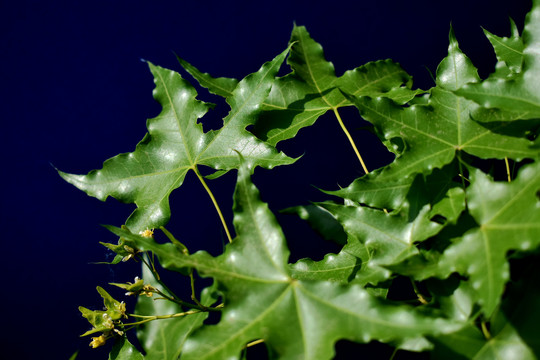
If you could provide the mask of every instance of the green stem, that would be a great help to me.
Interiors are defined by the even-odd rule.
[[[154,278],[172,297],[177,298],[174,294],[161,280],[157,271],[153,265],[152,261],[152,265],[148,263],[144,257],[143,256],[139,256],[141,260],[147,267],[151,272],[154,277]]]
[[[257,339],[259,340],[255,340],[245,345],[245,348],[251,347],[261,343],[264,343],[264,339]]]
[[[232,242],[232,238],[227,225],[225,221],[224,217],[216,200],[212,192],[204,180],[204,179],[199,172],[197,166],[193,164],[192,169],[195,173],[199,179],[201,183],[207,192],[211,199],[218,214],[221,221],[229,242]]]
[[[165,284],[160,278],[157,272],[154,267],[145,260],[144,257],[140,256],[141,261],[144,263],[151,272],[157,282],[161,285],[166,292],[171,295],[168,295],[156,288],[156,292],[165,299],[183,306],[195,309],[202,311],[206,311],[210,308],[197,304],[192,304],[184,301],[178,298]]]
[[[122,326],[136,326],[148,322],[156,320],[176,318],[208,311],[220,311],[223,307],[223,303],[213,308],[207,308],[207,310],[199,310],[201,309],[186,311],[187,312],[178,313],[167,315],[148,315],[128,314],[129,316],[144,319],[138,322],[130,323],[126,323]]]
[[[138,318],[142,318],[143,320],[132,323],[128,323],[122,325],[126,326],[135,326],[140,325],[144,323],[156,320],[164,319],[168,319],[187,316],[188,315],[194,314],[202,312],[202,310],[190,310],[190,311],[179,313],[167,315],[143,316],[145,315],[143,315],[129,314],[130,316]]]
[[[170,241],[181,250],[184,254],[189,255],[189,252],[186,246],[176,239],[165,227],[161,226],[160,227],[160,228]]]
[[[461,157],[459,153],[457,155],[458,159],[459,173],[458,175],[460,176],[462,183],[462,187],[464,191],[466,187],[465,183],[465,180],[467,180],[463,174],[463,166]]]
[[[417,296],[419,302],[424,305],[428,304],[428,302],[423,296],[420,292],[414,280],[412,279],[410,279],[414,291]]]
[[[355,153],[358,158],[365,173],[366,174],[370,173],[369,172],[364,162],[362,157],[359,152],[352,137],[349,132],[346,128],[337,109],[334,106],[333,111],[343,131],[347,137]]]
[[[182,306],[188,307],[189,308],[196,309],[202,311],[208,311],[210,308],[204,306],[197,301],[196,300],[196,304],[189,303],[177,298],[169,296],[162,292],[158,289],[156,289],[156,292],[166,300],[173,302]]]
[[[195,282],[193,273],[194,273],[193,269],[191,269],[190,272],[189,277],[190,275],[191,291],[191,298],[200,308],[205,309],[209,309],[201,303],[199,301],[196,296],[195,287]]]
[[[485,321],[483,321],[481,322],[481,326],[482,332],[483,334],[487,341],[491,339],[491,335],[488,329]]]
[[[511,181],[511,175],[510,171],[509,162],[507,157],[505,157],[505,162],[507,174],[507,179],[510,184]]]

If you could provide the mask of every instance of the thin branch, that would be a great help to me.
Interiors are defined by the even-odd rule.
[[[160,295],[166,300],[173,302],[182,306],[200,310],[205,311],[209,310],[210,308],[197,304],[193,304],[186,302],[182,300],[172,292],[160,278],[158,273],[154,266],[149,264],[144,258],[144,257],[139,255],[139,257],[151,272],[155,279],[163,288],[168,294],[165,293],[156,288],[155,291]]]

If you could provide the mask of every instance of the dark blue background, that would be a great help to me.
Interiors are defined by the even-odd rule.
[[[89,264],[111,258],[98,241],[115,242],[116,238],[98,224],[121,225],[133,208],[112,199],[103,204],[62,181],[51,165],[71,173],[85,173],[100,166],[104,160],[119,153],[131,151],[146,132],[145,120],[159,114],[160,106],[152,99],[153,80],[142,58],[165,67],[179,70],[173,51],[207,73],[215,75],[242,78],[285,49],[294,23],[305,25],[315,39],[323,45],[327,59],[333,62],[338,74],[373,60],[393,58],[414,76],[416,87],[429,88],[432,84],[430,74],[446,54],[449,26],[451,21],[462,48],[486,76],[493,69],[494,56],[480,26],[500,35],[509,35],[509,15],[521,26],[531,3],[525,0],[383,1],[128,1],[18,1],[0,2],[0,78],[2,182],[0,203],[2,295],[0,357],[7,359],[66,359],[79,348],[82,358],[106,359],[106,350],[89,350],[87,338],[78,338],[89,326],[76,309],[78,305],[99,309],[103,306],[94,286],[131,280],[139,271],[138,264],[111,266]],[[297,140],[280,146],[292,156],[305,155],[295,166],[256,172],[255,181],[274,210],[323,198],[311,185],[328,189],[346,185],[362,172],[335,120],[324,116],[312,128],[301,130]],[[217,216],[203,188],[189,175],[183,187],[171,196],[173,215],[170,229],[194,251],[205,247],[217,256],[224,240]],[[293,251],[293,260],[305,256],[319,257],[333,248],[312,235],[307,227],[290,216],[280,216]],[[362,124],[355,110],[342,112],[371,170],[391,159],[369,134],[354,129]],[[230,222],[235,173],[210,182]],[[207,116],[218,118],[228,111],[223,104]],[[209,101],[220,100],[202,91],[200,98]]]

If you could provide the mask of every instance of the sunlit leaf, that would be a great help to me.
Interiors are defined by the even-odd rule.
[[[272,144],[294,137],[301,128],[311,126],[319,117],[328,111],[337,112],[340,107],[352,105],[341,93],[340,88],[359,96],[365,95],[374,96],[386,96],[403,103],[413,98],[419,91],[410,90],[411,78],[399,65],[389,60],[368,63],[353,70],[348,71],[340,77],[336,76],[333,64],[325,60],[321,45],[314,41],[304,26],[294,26],[290,41],[292,45],[291,53],[287,61],[293,71],[289,74],[276,80],[268,97],[265,101],[262,116],[257,122],[253,131],[256,135]]]
[[[472,184],[467,191],[467,202],[470,213],[478,225],[448,247],[441,256],[436,265],[418,269],[417,279],[432,276],[444,277],[453,272],[457,272],[468,277],[475,292],[475,299],[482,307],[485,314],[489,316],[499,303],[504,287],[510,276],[507,258],[508,251],[513,250],[530,251],[540,246],[540,208],[538,204],[538,191],[540,191],[540,163],[534,163],[521,169],[518,177],[510,183],[492,181],[479,170],[474,171],[471,177]]]
[[[483,334],[476,326],[471,325],[454,333],[441,335],[432,339],[436,346],[433,353],[433,359],[473,359],[477,360],[504,359],[537,359],[540,354],[540,340],[535,336],[537,325],[540,320],[540,313],[538,309],[538,302],[540,298],[540,293],[538,285],[538,277],[536,272],[532,272],[517,284],[510,287],[508,296],[503,305],[501,310],[496,313],[487,334]]]
[[[531,147],[533,143],[525,138],[503,135],[508,123],[496,123],[489,126],[480,124],[469,116],[479,106],[473,102],[456,95],[452,91],[460,88],[467,83],[479,81],[476,70],[468,58],[462,53],[452,32],[451,31],[448,55],[441,63],[437,71],[437,87],[431,89],[428,105],[413,105],[409,107],[402,107],[385,98],[351,97],[363,117],[374,124],[379,134],[388,140],[398,138],[404,143],[402,152],[395,161],[381,170],[384,180],[395,182],[418,172],[429,173],[436,168],[440,168],[449,163],[462,152],[483,158],[495,158],[502,159],[506,157],[517,159],[535,158],[539,152]]]
[[[494,77],[506,77],[521,72],[523,60],[523,41],[516,26],[515,22],[511,19],[511,31],[512,33],[510,37],[500,37],[495,35],[484,29],[484,33],[493,46],[498,62],[496,65],[496,73],[491,76]]]
[[[88,175],[74,175],[60,172],[64,179],[98,199],[105,200],[108,196],[112,196],[124,202],[135,203],[138,207],[126,222],[132,231],[139,231],[164,225],[170,217],[169,198],[170,193],[181,185],[188,171],[196,171],[196,167],[202,165],[221,170],[230,170],[238,167],[239,163],[236,151],[240,152],[246,160],[254,165],[269,168],[279,165],[289,164],[294,161],[267,144],[259,140],[245,129],[249,124],[253,123],[260,112],[260,105],[267,96],[276,74],[288,51],[284,51],[271,62],[264,64],[260,70],[241,81],[227,100],[231,108],[220,129],[204,133],[201,124],[196,123],[209,109],[210,105],[195,99],[196,91],[192,86],[173,71],[149,64],[156,84],[154,96],[163,108],[162,112],[155,118],[149,120],[147,125],[149,132],[139,144],[134,152],[119,155],[106,161],[102,170],[91,171]]]
[[[469,99],[473,100],[487,108],[497,108],[502,110],[511,111],[525,112],[522,118],[531,119],[540,117],[540,56],[538,56],[540,49],[540,4],[539,0],[533,0],[533,10],[527,14],[523,35],[523,60],[522,71],[516,75],[505,79],[495,76],[476,84],[469,84],[456,91],[456,93]],[[510,69],[515,72],[519,59],[519,53],[513,55],[507,54],[503,55]],[[512,50],[519,49],[519,42],[515,38],[506,43],[513,43]],[[500,47],[496,55],[501,56]]]
[[[343,230],[342,226],[339,223],[328,211],[314,204],[294,207],[282,210],[281,213],[288,214],[296,214],[303,220],[307,221],[310,226],[324,239],[330,241],[343,245],[347,243],[347,236]]]
[[[141,360],[146,359],[126,338],[122,337],[117,340],[111,351],[109,355],[109,360]]]
[[[211,359],[238,358],[243,347],[252,340],[262,339],[282,358],[301,356],[305,359],[331,359],[334,353],[334,343],[341,338],[366,343],[373,339],[398,345],[410,343],[414,339],[422,339],[422,335],[455,330],[458,325],[428,312],[419,312],[410,306],[389,304],[371,295],[359,285],[342,286],[338,283],[327,281],[305,281],[292,278],[287,263],[288,253],[283,234],[267,205],[261,202],[257,190],[249,180],[249,169],[241,167],[235,197],[235,215],[234,220],[237,236],[221,256],[214,258],[203,251],[190,256],[174,250],[167,244],[157,244],[153,240],[135,235],[131,236],[138,248],[156,252],[165,268],[179,269],[186,266],[196,268],[202,275],[214,277],[226,301],[220,322],[214,326],[204,326],[197,331],[185,342],[182,359]]]
[[[188,336],[196,329],[202,325],[204,320],[208,317],[208,313],[203,312],[183,317],[149,322],[138,328],[137,334],[146,353],[145,360],[174,360],[178,359],[185,341]],[[152,299],[154,298],[139,297],[137,308],[137,313],[141,315],[165,315],[179,313],[186,310],[178,305],[169,301]],[[208,290],[203,292],[202,299],[202,303],[210,306],[216,300],[212,298],[212,293]],[[151,279],[151,275],[144,278]],[[153,286],[160,286],[154,283]]]

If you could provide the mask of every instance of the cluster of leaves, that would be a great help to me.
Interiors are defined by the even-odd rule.
[[[224,98],[231,108],[220,129],[204,132],[198,121],[212,105],[196,99],[196,90],[176,72],[149,64],[155,80],[154,98],[164,107],[160,115],[148,121],[148,133],[133,152],[107,160],[102,168],[85,175],[60,174],[69,182],[102,201],[109,196],[138,206],[122,228],[108,227],[121,238],[117,244],[104,244],[118,255],[113,263],[137,257],[146,263],[142,281],[117,285],[140,296],[136,317],[143,353],[122,337],[114,348],[110,358],[159,359],[238,359],[251,344],[264,342],[270,358],[332,359],[336,342],[343,339],[365,344],[375,340],[399,350],[430,352],[435,358],[472,359],[512,358],[533,359],[540,356],[540,343],[536,328],[540,315],[537,305],[540,298],[538,251],[540,243],[540,150],[536,135],[540,126],[540,0],[534,0],[521,36],[512,22],[512,36],[505,38],[485,32],[497,55],[497,70],[486,79],[480,79],[476,68],[461,50],[452,31],[447,55],[437,69],[435,86],[427,91],[412,89],[411,77],[397,64],[388,60],[369,63],[336,77],[332,64],[324,59],[322,47],[311,38],[304,27],[294,26],[289,48],[245,79],[213,78],[179,58],[182,67],[211,92]],[[304,259],[289,264],[289,252],[282,229],[250,180],[255,168],[292,164],[296,161],[275,149],[278,142],[293,139],[301,128],[312,125],[324,113],[332,111],[365,169],[363,161],[337,109],[354,105],[395,158],[389,165],[368,173],[341,190],[323,191],[333,200],[287,209],[307,220],[323,237],[344,245],[339,253],[325,255],[323,260]],[[231,241],[217,258],[202,250],[193,254],[162,227],[170,220],[169,194],[180,187],[188,171],[194,172],[212,199]],[[239,169],[234,197],[234,232],[228,230],[218,205],[198,168],[202,165],[216,170],[205,178],[214,179],[231,170]],[[113,332],[106,319],[115,320],[123,331],[128,328],[120,322],[126,310],[101,289],[108,311],[102,312],[80,309],[94,327],[84,335],[103,331],[106,336],[123,336],[124,331]],[[152,260],[156,255],[162,267],[191,278],[193,293],[190,302],[181,300],[160,280]],[[395,279],[407,279],[416,296],[407,300],[388,300],[388,293]],[[203,290],[200,302],[193,286],[194,273],[214,279],[213,287]],[[171,242],[157,243],[147,229],[161,227]],[[203,323],[210,311],[221,311],[221,318],[215,326]],[[291,71],[281,78],[276,75],[286,58]],[[161,295],[161,300],[152,300],[152,292]]]

